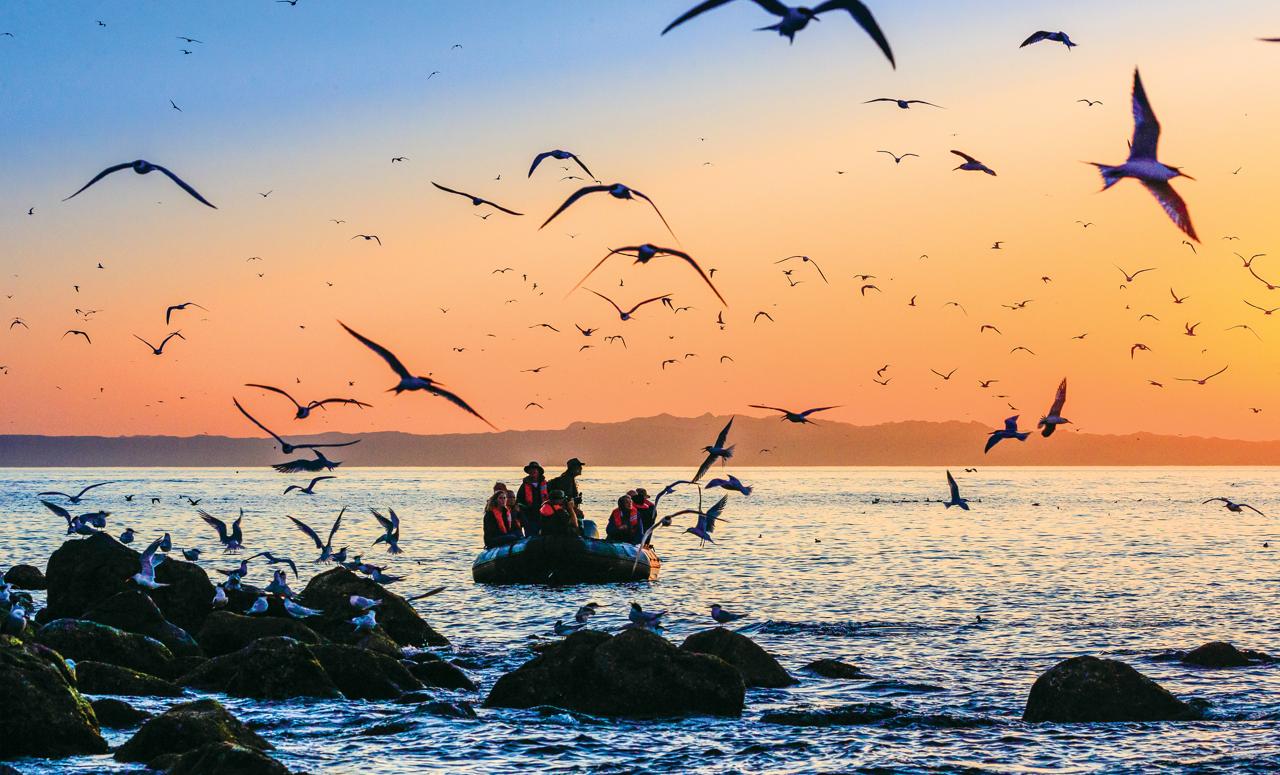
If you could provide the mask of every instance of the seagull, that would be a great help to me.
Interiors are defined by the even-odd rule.
[[[1001,440],[1006,439],[1015,438],[1024,443],[1030,432],[1022,432],[1018,431],[1017,424],[1019,418],[1018,414],[1008,418],[1004,422],[1004,428],[990,432],[989,436],[984,449],[984,455]]]
[[[310,495],[314,495],[313,491],[316,484],[320,481],[336,478],[335,476],[327,475],[323,476],[314,477],[306,487],[295,485],[290,485],[285,489],[283,494],[287,494],[296,489],[301,494]]]
[[[648,196],[637,190],[620,183],[615,183],[610,185],[600,185],[583,187],[568,197],[565,201],[538,229],[542,229],[574,203],[580,199],[592,193],[606,192],[611,196],[620,200],[633,200],[636,196],[649,203],[673,237],[675,236],[665,218],[652,200]]]
[[[827,0],[813,8],[788,6],[777,0],[754,0],[763,10],[780,18],[779,22],[770,26],[757,28],[757,31],[775,31],[793,43],[795,35],[814,20],[820,21],[819,14],[834,10],[846,10],[855,22],[870,36],[893,66],[897,68],[893,53],[888,42],[871,12],[861,0]],[[725,4],[731,0],[704,0],[671,23],[662,31],[663,35],[687,21]]]
[[[299,530],[312,539],[316,547],[321,553],[319,557],[312,562],[318,563],[327,562],[333,558],[334,554],[332,549],[333,539],[340,527],[345,508],[344,506],[332,524],[326,541],[322,542],[314,530],[300,520],[291,516],[287,516]]]
[[[137,160],[114,165],[103,170],[77,191],[62,201],[66,201],[76,196],[106,176],[118,171],[131,168],[136,174],[143,175],[155,171],[160,171],[195,199],[210,208],[218,209],[193,188],[165,167],[138,158]]]
[[[1223,503],[1225,508],[1232,513],[1241,513],[1243,509],[1249,509],[1262,516],[1266,515],[1251,505],[1243,503],[1237,503],[1222,497],[1216,497],[1204,501],[1203,504],[1219,501]]]
[[[165,314],[166,325],[170,325],[170,319],[172,311],[180,311],[193,306],[207,312],[208,310],[202,306],[194,302],[185,302],[167,307]]]
[[[459,396],[444,388],[442,384],[435,382],[432,378],[412,375],[402,363],[391,351],[356,332],[339,321],[340,325],[356,339],[380,356],[400,379],[389,391],[398,394],[406,391],[423,390],[437,397],[441,397],[457,406],[496,430],[498,429]]]
[[[746,485],[733,475],[729,474],[726,479],[718,478],[714,478],[708,481],[705,485],[706,489],[718,488],[730,491],[738,492],[745,497],[750,496],[753,490],[753,487]]]
[[[295,603],[286,596],[283,600],[283,607],[290,616],[301,619],[322,614],[323,612],[319,610],[308,608],[299,604]]]
[[[707,274],[695,260],[688,254],[682,251],[669,248],[660,247],[650,243],[646,243],[641,245],[624,247],[610,250],[569,292],[571,294],[611,257],[616,254],[631,256],[633,253],[636,259],[632,264],[646,264],[655,257],[669,256],[681,259],[694,269],[722,303],[727,307],[727,302],[716,288]]]
[[[964,159],[965,163],[957,167],[952,170],[979,171],[984,172],[992,176],[996,176],[996,172],[991,169],[981,162],[965,153],[952,149],[952,153]]]
[[[1083,98],[1075,100],[1079,103],[1081,102],[1086,103],[1086,107],[1091,107],[1103,104],[1102,100],[1093,100]]]
[[[156,552],[163,540],[162,537],[152,542],[142,554],[140,558],[140,570],[129,578],[140,586],[151,590],[162,588],[170,585],[155,581],[155,568],[159,563],[156,557]]]
[[[540,153],[534,158],[528,173],[528,177],[531,177],[533,173],[545,158],[551,158],[563,161],[572,159],[591,179],[595,179],[595,177],[577,155],[571,152],[557,149]]]
[[[771,322],[775,322],[771,315],[765,311],[758,311],[753,317],[753,323],[757,322],[759,318],[763,316]]]
[[[1187,336],[1196,336],[1195,330],[1201,323],[1198,322],[1194,324],[1188,323],[1184,323],[1184,334]]]
[[[292,444],[285,441],[251,415],[239,404],[237,399],[233,398],[233,403],[240,412],[255,425],[272,437],[276,442],[280,444],[282,453],[289,454],[298,449],[310,449],[314,451],[320,448],[330,448],[350,446],[359,442],[359,439],[340,443],[320,443]]]
[[[944,381],[949,381],[953,375],[958,369],[957,367],[944,374],[933,369],[929,370]]]
[[[49,491],[37,493],[37,497],[54,496],[60,496],[66,498],[68,503],[74,505],[80,503],[87,492],[98,487],[116,483],[113,481],[107,481],[89,485],[85,487],[75,495],[70,495],[65,493],[54,491]]]
[[[895,160],[895,164],[899,164],[904,158],[911,157],[919,158],[919,155],[914,153],[905,153],[900,156],[896,155],[892,152],[887,150],[879,150],[876,152],[890,155]]]
[[[68,330],[63,333],[63,338],[68,335],[78,335],[82,337],[90,344],[92,344],[92,340],[87,333],[81,330]]]
[[[1136,343],[1131,346],[1131,359],[1133,359],[1135,351],[1145,351],[1143,352],[1151,351],[1151,349],[1148,345],[1141,343]]]
[[[1112,264],[1120,271],[1121,271],[1125,278],[1126,283],[1132,283],[1140,274],[1156,270],[1156,268],[1146,268],[1138,270],[1131,274],[1117,265]]]
[[[965,511],[969,511],[968,500],[961,497],[957,483],[949,470],[947,470],[946,474],[950,495],[950,499],[943,502],[944,507],[949,508],[955,505]]]
[[[711,536],[715,529],[716,524],[728,501],[728,495],[721,497],[716,503],[705,512],[693,512],[698,514],[698,521],[694,527],[688,528],[684,532],[698,536],[702,542],[716,543]]]
[[[382,244],[379,235],[359,234],[352,236],[351,240],[361,238],[366,241],[375,240],[380,247]]]
[[[1171,286],[1170,292],[1173,299],[1173,303],[1177,304],[1181,304],[1187,300],[1190,297],[1188,296],[1179,297],[1176,293]]]
[[[1028,37],[1019,47],[1021,48],[1046,40],[1062,43],[1069,50],[1077,45],[1071,41],[1067,33],[1060,31],[1055,32],[1041,31],[1037,31]]]
[[[1130,177],[1138,180],[1153,194],[1172,221],[1193,240],[1199,241],[1184,202],[1171,186],[1170,181],[1177,177],[1188,177],[1177,168],[1166,165],[1157,160],[1157,146],[1160,134],[1160,126],[1152,109],[1137,69],[1135,69],[1132,101],[1135,125],[1129,156],[1125,163],[1115,166],[1091,163],[1101,171],[1105,191],[1123,178]]]
[[[745,618],[747,614],[732,613],[724,609],[718,604],[713,604],[710,609],[711,618],[719,624],[727,624]]]
[[[1224,330],[1229,331],[1236,329],[1241,329],[1249,331],[1252,334],[1261,342],[1261,336],[1247,324],[1238,324],[1232,326]]]
[[[1234,255],[1241,259],[1243,263],[1243,267],[1247,269],[1251,267],[1252,262],[1259,257],[1264,257],[1268,254],[1255,254],[1247,259],[1239,253],[1235,251]]]
[[[243,548],[243,536],[241,526],[244,513],[243,508],[239,508],[239,515],[233,523],[229,532],[225,523],[202,509],[197,510],[197,514],[209,525],[217,531],[219,540],[224,547],[224,553],[234,553]]]
[[[650,303],[670,298],[670,294],[666,294],[641,301],[634,305],[628,310],[624,311],[610,298],[594,290],[587,288],[586,290],[598,296],[611,304],[620,315],[620,320],[624,322],[630,320],[635,312],[641,307]]]
[[[133,336],[151,349],[153,355],[158,356],[162,355],[164,348],[170,339],[175,338],[186,340],[179,330],[167,335],[162,341],[158,347],[152,344],[146,340],[135,334]]]
[[[305,405],[301,404],[288,393],[282,389],[264,384],[246,383],[245,386],[257,388],[277,393],[289,399],[296,407],[295,419],[305,419],[310,416],[311,411],[316,408],[320,408],[329,403],[337,403],[347,405],[354,405],[360,408],[371,408],[372,405],[348,398],[329,398],[317,401],[313,400]]]
[[[170,102],[172,110],[173,109],[179,112],[183,112],[181,108],[171,99]]]
[[[1253,277],[1261,282],[1266,286],[1268,290],[1277,290],[1280,286],[1275,285],[1269,281],[1266,280],[1257,274],[1250,265],[1247,269]]]
[[[1262,312],[1267,316],[1271,316],[1275,311],[1280,311],[1280,307],[1272,308],[1265,308],[1252,303],[1244,299],[1244,303],[1249,306]]]
[[[245,613],[245,614],[250,616],[263,614],[266,613],[269,607],[269,603],[268,598],[264,595],[260,595]]]
[[[1176,378],[1177,381],[1184,381],[1197,383],[1199,385],[1203,386],[1212,378],[1219,375],[1227,370],[1229,366],[1224,366],[1223,368],[1201,379],[1191,378]]]
[[[470,200],[473,206],[478,207],[484,205],[488,205],[500,211],[516,216],[522,216],[523,214],[501,206],[491,201],[469,194],[443,186],[433,181],[432,185],[442,191],[464,197]]]
[[[839,408],[841,406],[831,406],[814,408],[799,412],[793,412],[789,410],[776,407],[761,405],[748,405],[752,408],[756,408],[779,412],[782,414],[781,420],[799,424],[817,424],[808,419],[809,415],[819,412]]]
[[[396,156],[391,158],[391,163],[395,163],[408,161],[410,158],[403,156]]]
[[[284,473],[317,472],[323,470],[332,471],[342,465],[342,461],[331,461],[317,449],[312,449],[314,459],[299,459],[271,465],[273,469],[280,473]]]
[[[830,284],[825,275],[825,274],[817,263],[808,256],[802,255],[794,255],[772,262],[776,265],[795,259],[801,259],[802,263],[808,263],[813,265],[825,283]]]
[[[370,512],[383,528],[384,534],[375,539],[373,544],[386,543],[388,554],[400,554],[404,551],[398,547],[400,532],[400,520],[394,509],[388,508],[389,517],[383,516],[378,510],[370,508]]]
[[[933,103],[918,99],[906,100],[898,98],[889,98],[877,98],[865,101],[863,104],[869,104],[879,102],[888,102],[895,103],[901,109],[909,109],[912,104],[922,104],[938,108],[943,107]]]
[[[719,433],[714,443],[702,449],[708,454],[692,479],[696,484],[717,460],[724,462],[733,457],[735,445],[725,446],[729,432],[735,419],[732,417]]]
[[[216,585],[214,596],[211,602],[211,606],[215,609],[221,609],[226,607],[228,603],[228,598],[225,590],[222,585]]]
[[[1052,435],[1057,425],[1068,423],[1072,422],[1061,415],[1066,398],[1066,379],[1063,378],[1055,395],[1054,401],[1046,415],[1041,417],[1037,425],[1041,430],[1042,436],[1046,438]]]

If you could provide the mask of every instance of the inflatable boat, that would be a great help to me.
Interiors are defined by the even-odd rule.
[[[542,584],[557,585],[580,584],[606,584],[656,579],[662,563],[651,546],[641,546],[570,536],[536,536],[508,545],[486,549],[478,555],[473,564],[473,578],[475,582],[489,584]]]

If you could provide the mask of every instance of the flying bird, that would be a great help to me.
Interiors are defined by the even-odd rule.
[[[763,405],[748,405],[752,408],[764,409],[781,413],[780,419],[786,421],[799,424],[817,424],[807,418],[812,414],[833,409],[840,408],[840,406],[830,406],[814,408],[799,412],[795,412],[782,408]]]
[[[224,553],[234,553],[243,548],[243,534],[241,525],[244,514],[244,508],[240,508],[238,516],[229,530],[226,524],[202,509],[197,510],[197,514],[209,525],[216,530],[220,542],[224,547]]]
[[[1065,403],[1067,391],[1067,385],[1065,377],[1059,385],[1053,402],[1048,412],[1040,418],[1037,427],[1041,428],[1041,435],[1046,438],[1051,436],[1058,425],[1063,424],[1068,424],[1072,422],[1061,415]]]
[[[398,543],[400,535],[400,520],[394,509],[388,508],[389,517],[383,515],[375,509],[369,510],[383,528],[384,533],[376,538],[373,544],[386,543],[388,554],[400,554],[404,551],[398,547]]]
[[[1227,370],[1229,366],[1224,366],[1223,368],[1201,379],[1193,378],[1175,378],[1179,381],[1184,381],[1197,383],[1199,385],[1203,386],[1211,379],[1219,375]]]
[[[620,200],[632,200],[637,197],[649,203],[674,238],[674,233],[655,203],[646,195],[621,183],[616,183],[609,185],[599,185],[583,187],[568,197],[565,201],[538,229],[543,228],[578,200],[592,193],[606,192],[611,196]]]
[[[826,284],[830,284],[821,267],[811,257],[804,255],[794,255],[772,262],[776,265],[795,259],[800,259],[804,263],[812,264]]]
[[[1020,432],[1017,427],[1019,416],[1015,415],[1004,420],[1004,427],[990,432],[989,437],[984,448],[984,455],[991,450],[996,444],[1005,439],[1016,439],[1024,443],[1030,432]]]
[[[208,310],[202,306],[194,302],[186,302],[178,304],[172,305],[166,308],[165,317],[166,325],[169,325],[172,312],[185,310],[189,307],[195,307],[207,312]]]
[[[165,167],[144,160],[140,159],[131,162],[127,162],[111,166],[103,170],[77,191],[62,201],[66,201],[76,196],[106,176],[118,171],[126,169],[131,169],[139,175],[144,175],[154,171],[160,171],[195,199],[210,208],[217,209],[213,204],[208,201],[197,191]]]
[[[312,562],[320,563],[327,562],[335,556],[332,548],[333,540],[341,525],[342,518],[345,512],[344,506],[332,524],[326,541],[322,542],[316,532],[302,521],[287,515],[296,527],[313,541],[316,547],[321,553],[319,557]]]
[[[72,495],[56,491],[49,491],[37,493],[37,497],[56,496],[66,498],[69,504],[79,504],[82,500],[86,493],[95,488],[116,483],[113,481],[92,484],[85,487],[76,494]]]
[[[923,100],[914,99],[908,100],[897,98],[890,98],[884,97],[882,98],[877,98],[865,101],[863,104],[869,104],[879,102],[886,102],[895,103],[901,109],[909,109],[912,104],[922,104],[938,108],[943,107]]]
[[[947,469],[946,474],[950,497],[949,500],[942,502],[945,508],[956,506],[966,511],[970,511],[967,499],[961,497],[958,486],[951,472]]]
[[[246,383],[245,386],[261,389],[279,394],[287,398],[296,408],[295,419],[305,419],[310,416],[312,409],[321,408],[327,404],[335,403],[347,405],[354,405],[360,408],[369,408],[373,406],[351,398],[328,398],[321,400],[313,400],[304,405],[300,403],[284,390],[279,388],[263,384],[251,383]]]
[[[185,340],[185,338],[180,331],[176,331],[167,335],[162,341],[158,347],[152,344],[146,340],[135,334],[133,336],[151,349],[153,355],[158,356],[162,355],[165,345],[174,337]]]
[[[365,241],[376,241],[379,246],[383,246],[379,236],[380,235],[372,234],[357,234],[352,237],[351,240],[359,238],[363,239]]]
[[[83,337],[89,344],[93,344],[89,334],[84,331],[80,330],[66,330],[62,336],[63,339],[68,335],[77,335]]]
[[[588,288],[587,290],[610,303],[620,315],[620,319],[624,322],[630,320],[635,312],[641,307],[650,303],[663,300],[669,298],[668,294],[647,299],[637,303],[628,310],[624,311],[612,300],[608,297],[598,292]]]
[[[625,255],[630,257],[634,254],[635,260],[632,264],[646,264],[656,257],[668,256],[680,259],[693,268],[723,304],[727,307],[727,302],[712,282],[709,276],[696,261],[687,253],[676,249],[660,247],[650,243],[646,243],[641,245],[624,247],[610,250],[569,292],[570,294],[579,287],[613,255]]]
[[[287,494],[296,489],[300,494],[309,495],[314,495],[314,487],[320,481],[337,478],[335,476],[329,475],[314,477],[305,487],[297,485],[288,485],[282,494]]]
[[[905,153],[899,156],[888,150],[879,150],[876,152],[890,155],[896,164],[900,164],[902,160],[908,157],[914,157],[919,158],[919,155],[914,153]]]
[[[333,448],[350,446],[359,442],[359,439],[341,443],[320,443],[292,444],[285,441],[250,414],[239,404],[237,399],[233,398],[233,403],[240,412],[255,425],[273,438],[281,447],[281,451],[285,454],[290,454],[298,449],[310,449],[314,452],[320,448]]]
[[[1266,515],[1251,505],[1243,503],[1237,503],[1222,497],[1215,497],[1202,502],[1205,504],[1218,501],[1222,502],[1227,510],[1233,513],[1241,513],[1243,509],[1249,509],[1262,516]]]
[[[500,211],[516,216],[521,216],[524,214],[501,206],[489,200],[443,186],[433,181],[432,185],[438,189],[448,193],[454,194],[470,200],[473,206],[478,207],[484,205],[488,205]]]
[[[591,179],[595,179],[594,175],[586,166],[577,155],[571,152],[557,149],[540,153],[534,158],[528,173],[529,178],[545,158],[551,158],[562,161],[570,159],[578,165]]]
[[[996,172],[988,167],[984,164],[968,154],[955,150],[950,152],[964,159],[965,163],[958,166],[953,170],[977,171],[984,172],[989,175],[996,176]]]
[[[1112,264],[1124,275],[1126,283],[1132,283],[1135,279],[1137,277],[1143,273],[1157,270],[1154,268],[1146,268],[1138,270],[1131,274],[1117,265]]]
[[[1043,31],[1036,31],[1020,44],[1020,48],[1047,40],[1061,43],[1069,50],[1078,44],[1071,41],[1067,33],[1060,31],[1055,32]]]
[[[726,446],[727,438],[734,421],[732,417],[719,433],[714,443],[703,448],[707,455],[695,474],[691,481],[696,483],[701,479],[715,462],[719,460],[723,463],[733,457],[735,444]]]

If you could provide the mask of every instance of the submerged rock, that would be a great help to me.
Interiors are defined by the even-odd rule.
[[[774,657],[753,641],[745,636],[722,627],[718,627],[690,635],[680,647],[681,650],[716,656],[738,669],[747,687],[779,688],[792,685],[798,682],[785,671]]]
[[[17,589],[26,590],[45,590],[47,586],[47,581],[42,571],[35,566],[21,564],[13,566],[6,571],[2,580]]]
[[[211,743],[181,755],[166,770],[166,775],[288,775],[289,771],[285,766],[258,750],[228,742]]]
[[[91,621],[75,619],[57,619],[46,624],[37,632],[36,641],[53,649],[63,656],[78,661],[95,661],[122,666],[153,675],[166,673],[173,656],[167,647],[154,639]]]
[[[902,715],[904,711],[888,703],[875,702],[871,703],[857,703],[826,709],[780,711],[763,714],[761,720],[766,723],[794,726],[815,727],[861,725],[878,723]]]
[[[425,685],[438,688],[471,691],[475,691],[479,688],[459,667],[444,660],[433,654],[425,653],[414,656],[409,662],[408,670]]]
[[[836,659],[826,658],[811,662],[802,669],[824,678],[845,680],[869,678],[869,676],[856,666]]]
[[[99,725],[91,705],[76,689],[58,655],[41,648],[25,645],[12,638],[0,636],[0,760],[24,756],[57,757],[106,753],[108,748],[100,733]]]
[[[207,655],[213,657],[220,656],[237,651],[262,638],[277,636],[289,637],[300,642],[310,644],[320,643],[323,639],[305,624],[295,619],[264,616],[249,617],[226,611],[215,611],[208,616],[198,633],[198,640]]]
[[[594,630],[581,630],[548,647],[524,665],[498,679],[485,702],[485,707],[531,708],[543,704],[596,715],[619,716],[663,716],[693,714],[740,716],[744,705],[745,686],[740,671],[716,656],[681,650],[657,634],[633,628],[614,636]]]
[[[124,762],[149,762],[163,754],[181,754],[212,743],[231,743],[259,750],[269,750],[274,747],[233,716],[217,700],[203,699],[173,706],[162,714],[149,720],[125,743],[113,754],[116,760]]]
[[[182,685],[204,690],[257,699],[284,699],[298,697],[339,698],[343,696],[332,679],[307,645],[287,637],[271,637],[258,640],[238,651],[211,659],[180,680]]]
[[[183,689],[167,680],[119,666],[92,661],[81,661],[76,664],[76,677],[79,690],[85,693],[99,695],[178,697],[184,694]]]
[[[201,653],[199,645],[185,630],[167,621],[154,601],[140,589],[129,589],[97,603],[84,613],[81,618],[152,638],[162,643],[176,656],[197,656]]]
[[[1280,660],[1262,652],[1251,650],[1242,650],[1227,642],[1215,641],[1203,645],[1181,655],[1179,660],[1183,663],[1208,668],[1221,668],[1242,667],[1273,663]]]
[[[310,646],[311,651],[342,694],[351,699],[393,699],[408,691],[420,690],[424,686],[406,667],[396,660],[384,654],[356,647],[337,644],[318,644]]]
[[[1062,661],[1040,676],[1031,688],[1023,716],[1025,722],[1106,722],[1187,720],[1197,717],[1195,709],[1125,663],[1083,655]]]
[[[332,639],[342,641],[354,631],[348,620],[359,613],[351,609],[349,599],[352,594],[383,602],[378,608],[376,616],[379,625],[399,646],[447,646],[450,642],[427,624],[405,599],[367,578],[358,575],[342,567],[336,567],[311,578],[301,596],[306,606],[324,611],[327,615],[315,624],[322,634]]]
[[[152,717],[152,714],[134,708],[123,701],[112,698],[101,698],[90,702],[99,723],[103,727],[119,729],[125,729],[137,726],[144,721]]]

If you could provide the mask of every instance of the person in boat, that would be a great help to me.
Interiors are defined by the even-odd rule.
[[[540,509],[547,500],[548,486],[543,467],[536,461],[532,461],[524,467],[525,476],[516,494],[516,513],[528,535],[532,536],[540,533]]]
[[[494,491],[487,504],[483,520],[484,548],[507,545],[523,539],[525,535],[518,518],[511,507],[510,492],[504,489]]]
[[[570,506],[571,502],[564,492],[558,489],[549,490],[548,500],[541,508],[539,512],[541,517],[541,535],[551,535],[581,536],[581,528],[576,511]]]
[[[618,499],[617,506],[611,513],[606,530],[606,537],[607,541],[635,544],[639,543],[643,535],[642,523],[630,495],[624,495]]]
[[[656,506],[649,498],[646,488],[636,488],[633,503],[637,511],[640,521],[642,531],[642,535],[652,529],[656,518]]]
[[[576,519],[581,520],[582,516],[581,509],[582,497],[578,489],[576,478],[582,474],[584,467],[584,463],[576,457],[567,461],[565,472],[547,482],[548,491],[559,490],[565,495],[567,505],[574,513]]]

